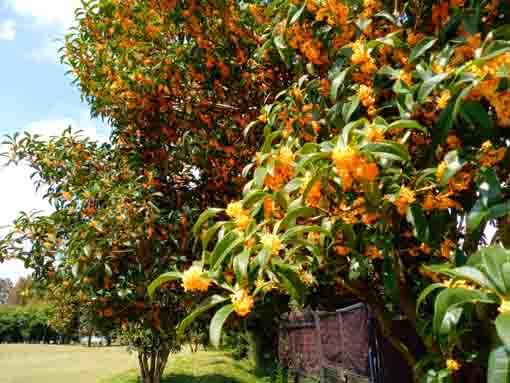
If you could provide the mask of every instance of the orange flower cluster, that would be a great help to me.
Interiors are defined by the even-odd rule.
[[[401,186],[398,199],[394,201],[394,205],[396,206],[398,211],[400,215],[405,215],[410,204],[411,204],[416,200],[415,193],[414,191],[405,186]]]
[[[282,242],[280,238],[277,235],[273,234],[266,234],[261,237],[261,242],[264,248],[269,249],[271,250],[271,254],[274,255],[278,255],[279,252],[282,246]]]
[[[333,151],[331,156],[336,168],[336,173],[342,177],[342,187],[345,192],[351,189],[354,181],[364,182],[362,181],[373,182],[379,174],[379,169],[377,164],[368,162],[366,158],[351,148],[347,148],[340,151]]]
[[[342,26],[347,24],[349,13],[349,8],[337,0],[326,0],[325,4],[317,11],[316,16],[316,21],[326,21],[329,25],[334,26]]]
[[[482,146],[481,151],[481,155],[479,161],[481,165],[487,167],[491,167],[497,164],[503,160],[506,154],[506,148],[497,148],[499,149],[494,148],[491,142],[487,140]]]
[[[366,210],[365,201],[363,197],[359,197],[353,202],[348,204],[343,202],[339,207],[335,209],[334,214],[348,224],[355,224],[361,222],[366,225],[370,225],[376,222],[379,218],[380,214],[376,212],[370,212]]]
[[[448,190],[454,193],[458,193],[470,189],[473,179],[473,174],[467,170],[459,172],[453,177],[449,180],[448,185]]]
[[[382,253],[376,246],[372,245],[365,247],[364,255],[371,259],[372,260],[380,259],[384,259],[384,257]]]
[[[265,186],[269,187],[272,191],[276,191],[280,190],[283,185],[284,184],[289,181],[293,174],[293,168],[287,165],[276,165],[273,170],[273,174],[267,174],[264,182]]]
[[[185,291],[195,291],[206,292],[208,289],[211,281],[203,276],[204,274],[201,268],[196,266],[192,266],[186,271],[184,273],[182,280],[182,285]]]
[[[358,40],[352,44],[352,49],[353,53],[351,59],[352,64],[356,65],[360,65],[360,70],[362,74],[369,76],[377,71],[377,67],[374,60],[371,56],[368,50],[365,46],[363,40]]]
[[[422,254],[426,254],[426,255],[430,254],[432,250],[429,246],[424,243],[423,243],[418,247],[416,247],[409,250],[409,254],[414,257],[418,256]]]
[[[292,26],[287,29],[287,36],[289,45],[293,48],[298,50],[310,61],[315,64],[320,65],[328,63],[329,59],[326,51],[324,50],[321,42],[313,37],[312,28],[307,24],[294,23]]]
[[[231,300],[234,306],[234,310],[239,316],[244,317],[250,313],[252,309],[254,304],[254,300],[252,296],[248,292],[245,288],[237,291],[231,295]]]
[[[364,106],[368,108],[373,106],[374,105],[376,100],[375,99],[373,88],[369,86],[363,85],[361,85],[359,89],[359,95],[361,102]]]
[[[448,239],[446,239],[441,245],[441,257],[445,258],[446,259],[450,259],[451,254],[453,250],[456,246],[454,242],[452,240]]]
[[[321,196],[321,184],[320,180],[319,180],[314,183],[314,184],[309,191],[306,201],[307,205],[311,207],[318,207]]]
[[[423,209],[427,211],[436,210],[446,210],[452,208],[458,209],[462,209],[462,207],[459,203],[455,201],[450,198],[452,194],[451,192],[443,193],[435,196],[430,191],[426,196],[424,201],[422,205]]]
[[[380,141],[384,140],[384,132],[382,129],[371,126],[367,129],[367,131],[366,136],[369,142],[374,142]]]
[[[243,230],[247,227],[251,220],[251,218],[246,210],[242,208],[242,204],[239,200],[239,202],[230,203],[227,207],[226,212],[228,216],[234,220],[238,228]]]

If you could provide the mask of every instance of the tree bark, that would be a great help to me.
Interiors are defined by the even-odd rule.
[[[139,352],[138,356],[139,362],[140,371],[141,379],[143,383],[160,383],[165,368],[168,360],[169,355],[169,351],[164,349],[159,349],[161,350],[156,350],[144,352]]]

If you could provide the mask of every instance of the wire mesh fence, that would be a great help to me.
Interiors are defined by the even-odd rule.
[[[332,312],[310,311],[289,313],[283,322],[280,329],[279,354],[280,361],[289,368],[290,372],[298,377],[313,376],[318,377],[322,383],[337,383],[341,382],[370,383],[407,382],[406,367],[395,353],[378,333],[375,322],[369,310],[365,305],[360,303]],[[389,370],[398,370],[399,379],[395,379],[395,374]]]

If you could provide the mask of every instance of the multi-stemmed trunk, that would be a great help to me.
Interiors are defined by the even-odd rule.
[[[168,349],[161,348],[159,349],[155,349],[151,351],[140,351],[138,354],[141,378],[143,383],[160,383],[162,375],[165,369],[170,353]]]

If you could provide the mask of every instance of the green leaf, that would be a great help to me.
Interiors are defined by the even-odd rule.
[[[436,87],[439,84],[448,77],[448,73],[441,73],[436,75],[428,77],[421,85],[418,91],[417,98],[418,103],[424,103],[428,97]]]
[[[481,200],[478,200],[468,214],[467,219],[466,227],[468,232],[472,232],[476,231],[484,220],[488,215],[489,211],[487,207],[483,206]]]
[[[302,6],[296,9],[296,10],[292,16],[289,20],[288,24],[289,26],[293,24],[298,21],[302,14],[306,6],[306,2],[304,2]]]
[[[447,288],[440,292],[436,298],[433,321],[433,330],[436,335],[442,334],[443,323],[448,312],[462,305],[470,303],[494,303],[494,300],[489,298],[486,294],[478,290],[469,290],[461,288]]]
[[[178,272],[166,272],[158,277],[152,282],[151,283],[148,288],[148,294],[150,298],[152,298],[155,292],[155,290],[163,284],[167,282],[177,280],[182,278],[182,273]]]
[[[428,243],[429,239],[429,225],[424,213],[420,205],[416,204],[412,204],[407,211],[407,221],[411,224],[413,228],[413,232],[416,238],[421,242]]]
[[[457,97],[452,97],[449,102],[446,108],[441,111],[438,121],[436,125],[437,129],[432,132],[432,142],[433,146],[438,146],[436,145],[442,144],[447,140],[448,133],[453,127],[455,120],[455,115],[454,111],[456,103]]]
[[[306,207],[297,207],[288,211],[282,220],[275,227],[276,233],[280,227],[294,227],[296,218],[301,217],[307,218],[314,216],[317,212],[316,208]]]
[[[499,314],[495,321],[496,330],[499,337],[504,344],[508,351],[509,349],[510,351],[510,313],[503,313]]]
[[[481,268],[487,276],[495,286],[500,294],[507,295],[509,292],[506,286],[505,279],[503,273],[503,268],[504,264],[510,261],[509,252],[506,252],[506,257],[500,257],[500,252],[487,251],[481,254],[482,259]]]
[[[227,318],[231,315],[234,310],[234,306],[231,304],[227,304],[229,305],[224,306],[216,312],[211,321],[210,326],[210,341],[213,346],[214,347],[218,348],[220,345],[222,330],[224,324]]]
[[[418,121],[412,120],[397,120],[389,125],[387,129],[414,129],[424,132],[422,133],[427,133],[427,129],[417,122]]]
[[[247,194],[243,199],[243,206],[244,208],[248,208],[252,206],[256,203],[263,199],[264,199],[264,197],[268,195],[268,193],[263,191],[257,190],[256,190]]]
[[[501,183],[495,169],[491,168],[483,171],[482,175],[483,181],[480,183],[479,188],[480,199],[483,205],[487,207],[496,203],[500,201],[501,195]]]
[[[226,301],[230,298],[217,295],[213,295],[201,303],[196,309],[180,322],[177,328],[177,336],[180,337],[183,335],[186,330],[196,318],[217,305]]]
[[[437,42],[437,39],[430,37],[426,37],[424,38],[418,42],[412,50],[409,57],[409,63],[413,63],[416,59],[420,57],[428,50],[433,47],[436,42]]]
[[[439,334],[448,334],[454,331],[461,317],[464,310],[462,306],[456,306],[456,307],[449,309],[445,314],[439,330]]]
[[[218,222],[206,231],[202,239],[202,247],[204,251],[206,250],[209,243],[212,238],[216,233],[224,224],[223,222]]]
[[[466,280],[471,281],[477,284],[481,287],[489,289],[495,289],[494,285],[479,269],[469,266],[462,266],[454,269],[448,270],[447,273],[457,278]]]
[[[216,215],[220,212],[224,210],[225,209],[215,208],[209,208],[200,215],[192,229],[194,236],[198,236],[200,230],[204,223],[208,220]]]
[[[338,91],[341,85],[344,83],[346,75],[348,71],[348,69],[344,69],[339,75],[335,77],[331,84],[330,95],[331,100],[332,102],[336,102],[338,95]]]
[[[317,232],[322,233],[329,236],[330,235],[330,231],[323,228],[319,226],[313,225],[301,225],[290,228],[282,235],[282,241],[286,241],[296,236],[304,233],[313,232]]]
[[[369,152],[376,156],[380,156],[395,160],[408,161],[410,160],[410,156],[406,149],[403,145],[390,141],[382,141],[384,142],[370,143],[365,145],[360,149],[363,151]]]
[[[458,171],[462,169],[462,168],[467,162],[463,158],[459,157],[458,151],[452,151],[447,153],[443,160],[447,163],[447,167],[441,178],[440,183],[441,186],[445,186],[453,176],[457,174]]]
[[[434,283],[429,285],[422,291],[417,300],[416,309],[417,307],[417,313],[419,309],[424,300],[434,291],[440,288],[445,288],[444,284],[438,283]]]
[[[506,202],[494,205],[489,208],[487,218],[490,219],[494,219],[499,218],[505,216],[510,213],[510,201],[506,201]]]
[[[260,189],[263,185],[265,180],[265,178],[268,172],[267,168],[263,167],[258,167],[255,171],[254,178],[255,182],[255,186]]]
[[[278,49],[283,49],[287,48],[284,37],[282,35],[278,35],[274,37],[274,41],[275,45]]]
[[[487,383],[510,383],[510,354],[507,350],[504,345],[497,341],[493,346],[490,352],[488,361],[487,378]]]
[[[239,238],[239,236],[236,232],[232,231],[224,236],[216,245],[211,254],[209,261],[213,269],[217,267],[224,259],[228,253],[242,241],[243,237]]]
[[[351,97],[351,101],[344,104],[342,108],[342,115],[345,123],[349,122],[353,113],[355,112],[359,105],[360,101],[360,99],[358,95],[356,95]]]
[[[361,118],[361,119],[351,122],[344,126],[342,130],[342,139],[341,141],[339,140],[337,144],[337,148],[341,143],[345,146],[348,146],[350,141],[350,136],[352,131],[369,123],[369,121],[365,118]]]
[[[286,185],[283,190],[284,192],[289,193],[299,189],[302,185],[304,180],[302,177],[297,177],[299,178],[294,178],[288,183]]]
[[[233,263],[237,281],[240,282],[246,280],[248,276],[248,266],[250,258],[250,249],[247,248],[234,258],[234,262]]]
[[[290,267],[283,265],[279,264],[275,264],[274,268],[275,273],[280,279],[282,283],[289,292],[291,296],[298,304],[303,305],[305,297],[306,287],[299,277],[298,273]]]

